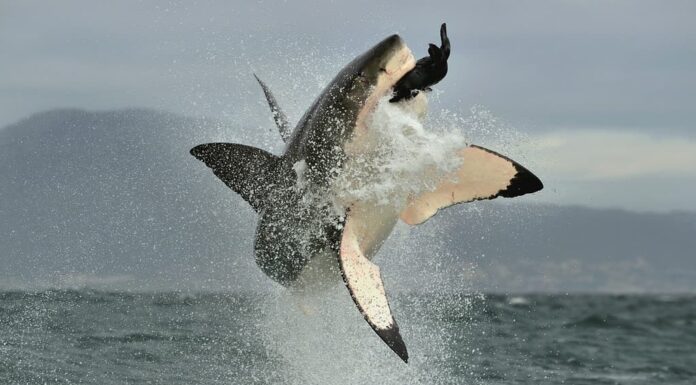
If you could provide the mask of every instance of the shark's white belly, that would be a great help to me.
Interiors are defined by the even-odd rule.
[[[351,158],[347,164],[342,176],[337,179],[329,191],[333,196],[335,206],[345,209],[352,219],[355,233],[359,240],[363,253],[367,258],[372,259],[392,231],[401,213],[405,208],[408,188],[398,188],[382,189],[377,193],[366,191],[372,186],[384,184],[383,175],[372,166],[380,163],[375,157],[383,153],[384,127],[370,133],[370,123],[367,130],[360,138],[355,138],[349,146],[348,152]],[[303,269],[298,279],[290,286],[297,289],[318,288],[334,286],[342,281],[336,252],[328,249],[312,257],[310,261]],[[407,101],[402,102],[396,107],[418,121],[424,118],[427,108],[427,98],[422,91],[418,96]],[[298,164],[298,175],[302,175],[304,164]],[[396,123],[389,123],[397,126],[393,129],[404,129]]]
[[[390,206],[380,206],[361,203],[350,208],[352,218],[360,218],[356,231],[361,240],[361,244],[365,247],[365,255],[371,259],[378,251],[393,229],[398,219],[401,210]],[[292,283],[291,288],[299,290],[311,290],[331,287],[342,282],[337,253],[330,249],[326,249],[314,256],[303,269],[297,280]]]

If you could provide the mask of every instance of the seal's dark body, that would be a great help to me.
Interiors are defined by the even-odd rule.
[[[404,99],[408,99],[417,95],[419,91],[429,90],[429,87],[436,84],[446,76],[448,69],[447,63],[450,53],[450,44],[446,30],[446,24],[443,23],[440,30],[441,40],[441,46],[439,47],[431,43],[428,50],[429,56],[419,59],[414,68],[398,81],[394,88],[394,95],[389,102],[398,102]]]

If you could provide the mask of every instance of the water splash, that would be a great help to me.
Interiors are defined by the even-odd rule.
[[[448,383],[466,362],[455,360],[463,355],[450,349],[462,350],[463,336],[470,332],[468,326],[459,324],[462,329],[453,330],[446,325],[451,314],[466,314],[471,306],[470,299],[460,298],[451,301],[449,310],[433,309],[434,302],[430,302],[428,297],[397,296],[391,305],[401,316],[399,320],[404,336],[412,353],[410,362],[406,365],[387,347],[362,319],[360,313],[356,311],[345,288],[340,284],[321,293],[296,293],[285,290],[275,291],[265,302],[260,324],[266,329],[262,335],[269,353],[281,360],[284,380],[289,384],[333,384],[337,385],[363,383],[398,384],[435,384]]]
[[[347,384],[375,382],[389,384],[429,384],[448,383],[459,372],[468,372],[466,356],[479,354],[462,337],[469,332],[468,325],[457,331],[446,327],[446,317],[466,317],[470,310],[470,299],[454,298],[444,308],[409,295],[390,297],[392,309],[401,327],[402,333],[412,354],[409,364],[404,364],[375,334],[356,309],[343,285],[338,280],[334,286],[318,291],[303,291],[277,290],[264,302],[259,324],[265,329],[262,335],[269,352],[283,362],[283,377],[289,384]],[[358,155],[349,160],[334,187],[340,201],[367,201],[380,205],[404,206],[408,195],[430,190],[447,174],[459,167],[461,160],[454,154],[467,144],[464,133],[467,127],[464,119],[440,125],[442,115],[426,121],[423,105],[416,103],[391,104],[386,96],[379,104],[369,120],[364,145]],[[303,169],[304,164],[295,164],[297,170]],[[411,249],[409,257],[416,257]]]
[[[348,202],[357,201],[366,201],[380,205],[404,206],[409,195],[417,195],[425,191],[433,190],[442,178],[460,166],[461,159],[455,153],[467,144],[460,130],[449,130],[435,131],[427,129],[422,122],[425,117],[425,98],[421,97],[405,103],[389,103],[389,96],[380,101],[368,122],[364,140],[358,155],[350,158],[336,183],[336,192],[340,201]]]

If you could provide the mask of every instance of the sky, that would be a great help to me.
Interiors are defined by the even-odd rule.
[[[487,147],[505,146],[506,153],[530,167],[545,182],[546,190],[526,200],[550,203],[622,208],[635,211],[696,210],[696,132],[693,116],[696,109],[696,3],[689,1],[478,1],[361,1],[231,1],[123,1],[115,2],[69,1],[53,2],[0,0],[0,128],[40,111],[63,107],[105,110],[132,107],[154,108],[191,116],[205,116],[227,121],[238,130],[272,126],[267,108],[251,73],[255,72],[269,84],[293,121],[297,120],[327,82],[350,59],[392,32],[401,34],[417,57],[424,56],[428,42],[437,42],[439,24],[446,20],[452,47],[448,77],[438,85],[430,107],[436,114],[470,116],[472,110],[494,115],[500,134],[480,138]]]

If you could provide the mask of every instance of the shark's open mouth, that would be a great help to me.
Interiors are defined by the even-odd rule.
[[[413,98],[390,104],[394,85],[414,68],[416,62],[409,48],[402,41],[398,49],[391,57],[375,83],[359,112],[352,138],[344,147],[349,157],[333,186],[337,201],[346,207],[357,201],[368,201],[372,204],[397,208],[406,204],[406,198],[410,195],[417,195],[423,191],[432,189],[441,176],[451,171],[460,164],[460,159],[455,156],[457,150],[466,145],[464,138],[460,133],[442,134],[428,132],[421,123],[428,105],[424,92]]]
[[[402,41],[396,53],[394,53],[380,74],[377,81],[359,113],[357,117],[354,137],[360,136],[366,128],[366,123],[371,113],[373,113],[380,99],[388,94],[399,80],[411,70],[415,67],[416,61],[411,51]]]

